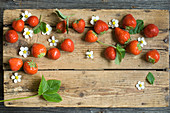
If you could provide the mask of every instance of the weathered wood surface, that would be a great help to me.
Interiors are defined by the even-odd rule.
[[[168,102],[167,97],[169,93],[169,83],[168,78],[169,80],[168,72],[155,71],[151,71],[155,77],[155,82],[152,86],[147,82],[145,78],[148,72],[149,71],[39,71],[36,75],[32,76],[26,74],[22,72],[18,72],[23,76],[21,83],[14,84],[10,78],[12,71],[4,71],[4,99],[9,99],[12,97],[21,97],[33,95],[37,93],[38,85],[40,82],[42,74],[48,79],[56,79],[61,80],[62,84],[61,88],[59,92],[63,99],[63,101],[59,103],[47,102],[42,99],[43,98],[37,97],[27,99],[8,102],[4,102],[6,106],[11,106],[16,107],[20,106],[25,107],[83,107],[164,107],[168,106]],[[141,91],[137,90],[135,86],[138,80],[145,82],[145,90]]]

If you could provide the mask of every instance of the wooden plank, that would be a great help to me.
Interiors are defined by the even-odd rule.
[[[62,97],[63,101],[59,103],[47,102],[40,97],[36,97],[28,99],[18,100],[9,102],[5,102],[5,106],[12,107],[71,107],[163,107],[168,106],[168,102],[167,97],[169,93],[169,72],[154,71],[150,71],[155,75],[155,83],[151,86],[146,80],[146,76],[149,71],[41,71],[37,74],[33,76],[28,75],[20,71],[19,74],[23,75],[22,82],[20,83],[14,84],[10,78],[12,71],[4,71],[4,99],[6,99],[29,96],[36,94],[41,77],[42,73],[46,79],[56,79],[61,80],[62,84],[59,93]],[[145,89],[140,91],[136,89],[135,85],[136,85],[137,81],[145,81]]]

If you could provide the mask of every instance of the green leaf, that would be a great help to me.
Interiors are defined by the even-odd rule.
[[[38,95],[41,95],[47,91],[49,87],[48,84],[43,75],[42,74],[42,78],[39,86],[38,93]]]
[[[42,22],[40,24],[40,28],[43,33],[44,33],[48,32],[46,30],[46,23]]]
[[[34,34],[38,34],[40,31],[41,33],[41,31],[40,27],[36,27],[38,28],[33,29]]]
[[[49,94],[58,93],[56,92],[60,89],[61,83],[61,81],[57,80],[48,80],[47,82],[49,87],[47,91],[46,90],[45,94]]]
[[[64,15],[58,10],[57,8],[55,13],[60,17],[60,18],[65,19],[68,17]]]
[[[147,78],[148,82],[151,84],[153,84],[155,79],[152,73],[150,72],[149,72],[146,78]]]
[[[62,101],[62,100],[61,96],[57,93],[52,94],[48,94],[44,93],[43,95],[44,99],[50,102],[58,102]]]
[[[134,29],[130,29],[129,32],[131,34],[135,34],[139,33],[143,30],[144,26],[144,24],[143,20],[136,20],[137,24],[135,28]]]
[[[125,49],[123,48],[118,44],[117,43],[116,51],[116,55],[115,64],[120,64],[120,63],[125,56]]]
[[[69,16],[66,21],[66,25],[67,35],[69,31],[68,27],[69,29]]]

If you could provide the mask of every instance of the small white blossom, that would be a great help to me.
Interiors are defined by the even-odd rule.
[[[138,39],[138,43],[139,41],[142,48],[144,45],[147,45],[147,43],[144,38],[145,37],[139,37]]]
[[[22,12],[22,20],[25,21],[31,16],[33,15],[27,11],[26,10],[23,14]]]
[[[25,59],[29,54],[30,56],[30,51],[28,51],[28,47],[20,47],[20,50],[19,55],[24,57]]]
[[[92,16],[92,18],[90,22],[93,26],[95,23],[95,21],[96,23],[98,19],[99,21],[99,16],[94,17],[96,16]]]
[[[26,39],[28,39],[28,38],[33,36],[33,30],[29,30],[28,28],[24,28],[24,33],[23,34]]]
[[[115,27],[119,27],[119,23],[118,25],[119,21],[115,19],[112,19],[110,23],[109,21],[109,25],[113,28]]]
[[[17,74],[19,73],[15,73],[11,76],[11,80],[12,79],[14,83],[21,82],[21,77],[23,76],[19,75]]]
[[[89,58],[93,59],[94,58],[93,53],[93,51],[87,51],[86,53],[86,57]]]
[[[137,89],[140,90],[146,88],[144,86],[144,82],[138,81],[138,83],[136,85]]]
[[[48,24],[46,24],[46,32],[44,32],[46,33],[42,32],[43,35],[50,35],[51,31],[52,31],[52,27]]]
[[[57,44],[58,40],[54,38],[56,37],[54,36],[52,36],[51,39],[48,39],[49,43],[50,41],[50,46],[57,46]]]

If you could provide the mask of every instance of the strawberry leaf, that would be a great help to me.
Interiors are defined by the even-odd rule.
[[[148,82],[151,84],[153,84],[155,79],[152,73],[150,72],[149,72],[146,78],[147,78]]]
[[[62,100],[61,96],[57,93],[52,94],[48,94],[44,93],[43,95],[44,99],[50,102],[58,102],[62,101]]]
[[[143,20],[136,20],[137,23],[136,27],[134,29],[131,29],[129,27],[127,27],[128,28],[127,30],[129,31],[130,34],[137,34],[137,33],[140,33],[143,29],[144,28],[144,23]],[[130,30],[128,30],[129,28]]]
[[[41,95],[47,91],[49,87],[48,84],[43,75],[42,74],[42,78],[39,86],[38,93],[38,95]]]
[[[57,8],[55,12],[60,18],[65,19],[68,17],[64,15],[58,10]]]
[[[123,48],[118,44],[117,43],[116,51],[116,55],[115,64],[120,64],[122,60],[125,56],[125,49]]]
[[[57,80],[48,80],[47,82],[49,87],[47,91],[46,90],[45,94],[49,94],[58,93],[56,92],[60,89],[61,83],[61,81]]]
[[[40,27],[36,27],[38,28],[33,29],[33,33],[36,34],[38,34],[40,31],[41,33],[41,31]]]
[[[46,30],[46,23],[42,22],[40,24],[40,28],[43,33],[44,33],[48,32]]]

